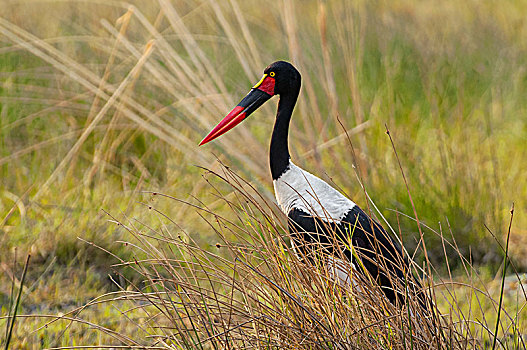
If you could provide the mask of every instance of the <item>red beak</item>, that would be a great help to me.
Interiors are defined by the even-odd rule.
[[[200,146],[205,144],[222,135],[233,128],[244,120],[253,112],[274,95],[274,86],[275,82],[274,78],[269,77],[265,74],[261,80],[253,88],[246,96],[208,135],[200,142]]]
[[[246,114],[244,111],[243,113],[244,107],[238,105],[200,142],[199,146],[203,145],[216,138],[220,136],[233,128],[246,118]]]

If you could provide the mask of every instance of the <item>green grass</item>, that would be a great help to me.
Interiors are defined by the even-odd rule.
[[[156,4],[137,1],[134,10],[118,3],[13,1],[3,5],[0,17],[0,273],[0,303],[8,300],[12,277],[21,273],[26,252],[33,254],[21,303],[22,313],[53,312],[74,305],[79,306],[103,292],[116,289],[106,276],[116,259],[76,238],[81,238],[130,259],[133,253],[115,241],[126,240],[128,235],[108,224],[103,209],[154,225],[158,222],[136,202],[151,200],[141,190],[161,191],[182,199],[198,198],[213,210],[229,216],[225,203],[214,197],[195,164],[218,170],[216,156],[249,181],[268,199],[274,197],[266,158],[275,105],[272,101],[239,127],[207,147],[197,148],[197,143],[258,80],[264,67],[278,58],[292,61],[303,75],[303,85],[289,138],[295,163],[335,183],[364,208],[367,202],[353,172],[351,151],[337,116],[348,130],[363,124],[361,131],[351,135],[363,181],[368,193],[392,226],[400,224],[406,246],[412,251],[419,236],[415,223],[396,212],[414,216],[384,125],[390,127],[421,221],[448,237],[453,234],[461,252],[479,266],[488,282],[496,277],[504,256],[483,225],[486,224],[503,244],[510,205],[514,200],[517,212],[511,234],[511,255],[516,267],[525,272],[527,173],[526,139],[527,45],[524,2],[430,1],[355,2],[350,4],[338,1],[300,3],[286,0],[262,8],[257,1],[209,3],[190,0]],[[213,247],[218,239],[190,207],[164,203],[159,207],[204,247]],[[40,324],[39,320],[17,321],[13,340],[28,348],[39,348],[26,330]],[[440,236],[424,230],[431,261],[437,266],[444,266]],[[449,261],[453,270],[462,269],[458,258]],[[97,342],[78,334],[75,343]],[[509,307],[526,302],[504,298]],[[18,253],[16,269],[12,268],[16,246]],[[113,101],[110,96],[124,83]],[[150,52],[147,43],[155,41]]]

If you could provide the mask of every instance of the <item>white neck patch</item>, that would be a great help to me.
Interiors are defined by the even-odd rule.
[[[287,169],[278,179],[273,181],[276,199],[282,211],[287,215],[291,209],[296,208],[327,221],[337,220],[338,221],[342,220],[348,211],[353,208],[356,204],[347,198],[324,181],[304,170],[298,167],[290,161]]]

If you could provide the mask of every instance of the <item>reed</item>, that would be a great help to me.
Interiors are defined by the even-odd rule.
[[[502,335],[522,333],[525,318],[523,284],[501,273],[525,270],[526,205],[527,189],[525,141],[526,73],[525,3],[519,2],[476,2],[395,0],[388,3],[365,1],[331,1],[302,3],[286,0],[263,7],[259,1],[129,1],[12,1],[4,2],[0,19],[0,253],[0,304],[8,304],[11,284],[15,281],[13,248],[32,254],[20,307],[11,343],[51,348],[76,342],[97,343],[99,337],[74,323],[63,333],[64,319],[42,329],[38,320],[27,317],[38,313],[46,318],[72,305],[81,305],[114,287],[106,276],[114,255],[128,262],[134,251],[115,242],[129,239],[127,233],[107,226],[101,207],[112,213],[121,212],[155,228],[155,217],[134,204],[142,191],[153,190],[184,199],[232,221],[238,218],[228,204],[236,199],[234,193],[212,198],[197,165],[219,172],[226,163],[257,190],[263,202],[271,203],[273,195],[266,160],[274,113],[272,102],[236,129],[236,135],[223,137],[206,149],[198,149],[197,143],[257,80],[266,64],[281,58],[294,62],[303,75],[303,89],[293,119],[290,141],[295,162],[333,183],[363,207],[375,199],[376,215],[389,223],[411,253],[424,241],[429,255],[416,253],[415,262],[424,269],[434,292],[448,290],[437,306],[463,310],[455,319],[466,334],[476,334],[472,319],[493,331],[498,323],[497,347]],[[190,206],[160,200],[155,207],[181,226],[201,249],[208,250],[218,237]],[[113,304],[97,303],[81,313],[93,327],[106,314],[104,328],[128,336],[141,334]],[[508,238],[505,229],[511,202],[516,204],[515,223]],[[398,160],[385,134],[385,123],[397,143]],[[0,329],[7,327],[9,309],[1,308]],[[398,170],[400,160],[412,198]],[[505,323],[509,313],[520,331]],[[348,139],[355,145],[355,159],[351,154]],[[502,266],[505,255],[512,258],[507,267]],[[105,249],[99,251],[76,237]],[[285,259],[293,259],[282,243]],[[360,183],[352,180],[356,166]],[[494,302],[502,293],[503,307]],[[497,239],[490,239],[485,224]],[[275,212],[274,225],[282,220]],[[173,233],[180,230],[167,223]]]
[[[423,292],[432,301],[425,312],[418,296],[404,285],[397,286],[408,297],[403,305],[396,307],[387,300],[378,286],[367,274],[354,273],[352,285],[343,285],[331,270],[336,268],[323,259],[308,262],[307,256],[295,254],[290,247],[290,236],[275,204],[269,202],[248,182],[225,166],[217,172],[209,171],[207,181],[219,200],[224,201],[230,215],[214,212],[201,203],[190,203],[162,193],[150,192],[151,200],[144,203],[145,210],[160,220],[157,228],[132,220],[111,218],[112,222],[128,233],[130,239],[123,243],[133,251],[133,260],[121,260],[116,266],[123,276],[140,275],[139,279],[126,280],[117,296],[106,298],[107,303],[127,301],[133,306],[121,312],[132,324],[148,334],[147,338],[135,339],[132,345],[141,344],[146,347],[197,349],[247,348],[346,349],[380,348],[393,349],[428,349],[432,346],[438,349],[486,349],[493,341],[506,349],[523,349],[525,342],[518,320],[520,310],[515,314],[505,310],[501,299],[504,293],[503,287],[493,290],[479,283],[477,269],[455,248],[466,269],[467,277],[441,278],[429,261],[424,268],[412,262],[411,271],[423,285]],[[215,246],[204,247],[169,216],[156,208],[157,204],[166,200],[174,202],[174,206],[189,206],[198,211],[217,239]],[[455,241],[438,232],[444,245],[455,247]],[[418,252],[405,252],[411,256],[422,254],[427,250],[421,247]],[[340,268],[351,271],[351,264],[345,263]],[[322,248],[311,247],[316,255]],[[491,310],[498,313],[497,317],[489,316]],[[521,284],[521,276],[516,273],[516,277]]]

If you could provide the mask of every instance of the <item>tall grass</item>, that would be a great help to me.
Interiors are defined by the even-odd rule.
[[[411,294],[399,309],[390,303],[374,281],[356,271],[351,285],[343,285],[334,274],[335,267],[323,259],[310,264],[306,256],[293,254],[289,242],[290,238],[276,206],[268,201],[250,184],[226,167],[208,177],[211,190],[228,206],[230,215],[222,216],[196,201],[192,203],[155,192],[144,206],[151,216],[159,217],[160,223],[155,227],[127,218],[119,219],[111,217],[112,222],[129,234],[129,240],[122,242],[134,252],[132,260],[121,260],[115,266],[124,275],[137,274],[142,277],[140,283],[129,280],[122,283],[120,293],[108,295],[96,302],[116,303],[125,300],[130,303],[126,309],[121,308],[122,315],[141,332],[142,337],[132,336],[130,340],[116,338],[112,344],[139,347],[198,349],[248,348],[343,349],[377,348],[382,349],[482,349],[493,348],[524,349],[525,341],[519,318],[521,311],[504,307],[501,299],[504,295],[503,285],[495,291],[477,281],[478,273],[457,249],[458,257],[464,262],[466,270],[465,284],[451,277],[435,279],[418,277],[433,302],[425,312],[416,294]],[[155,208],[167,199],[176,206],[189,205],[198,211],[218,240],[214,248],[203,247],[167,214]],[[413,262],[411,269],[419,274],[424,270]],[[353,271],[349,262],[338,268]],[[445,246],[450,241],[441,234]],[[404,294],[405,286],[399,284],[400,291]]]
[[[517,266],[527,266],[524,258],[526,178],[525,123],[525,6],[522,2],[442,2],[398,0],[387,3],[363,1],[296,2],[285,0],[263,7],[258,1],[160,2],[99,2],[11,1],[3,4],[0,19],[0,237],[1,258],[0,299],[7,300],[9,281],[14,246],[33,253],[28,275],[32,287],[22,297],[27,305],[82,303],[103,290],[109,256],[79,241],[77,236],[125,256],[131,252],[112,243],[123,237],[106,226],[101,207],[150,222],[149,216],[133,205],[140,190],[151,189],[184,198],[199,197],[214,212],[232,215],[224,201],[208,196],[195,164],[218,170],[217,157],[240,173],[268,201],[273,197],[266,159],[269,135],[275,115],[272,101],[233,132],[202,150],[196,144],[258,79],[265,65],[277,59],[291,60],[303,75],[303,87],[292,125],[290,141],[295,163],[333,182],[363,207],[369,202],[355,178],[346,135],[336,119],[338,115],[355,145],[361,180],[385,218],[398,226],[410,252],[420,239],[417,223],[406,217],[412,207],[383,127],[386,122],[398,146],[398,151],[421,222],[432,229],[423,231],[432,264],[447,274],[443,256],[451,257],[449,268],[465,270],[458,252],[477,265],[488,266],[491,280],[503,260],[502,250],[487,235],[485,223],[503,244],[508,208],[514,199],[518,209],[511,235],[510,253]],[[162,209],[203,247],[216,240],[191,207],[165,204]],[[443,243],[442,229],[455,239],[455,248]]]
[[[234,0],[222,3],[179,3],[175,6],[166,1],[137,6],[115,3],[105,7],[88,1],[69,5],[51,2],[60,22],[48,27],[37,21],[32,28],[27,20],[47,8],[45,3],[10,3],[1,22],[3,42],[2,129],[2,158],[3,186],[11,195],[2,197],[3,210],[8,214],[14,201],[34,209],[11,212],[4,224],[18,229],[25,216],[39,217],[34,203],[57,203],[56,193],[66,193],[67,207],[99,205],[89,197],[100,188],[104,203],[109,188],[129,192],[141,187],[178,188],[181,193],[198,193],[201,185],[195,185],[191,164],[210,165],[215,161],[209,152],[197,149],[196,143],[258,78],[265,65],[279,58],[291,60],[303,74],[303,90],[294,119],[291,140],[295,161],[321,175],[327,174],[354,198],[362,192],[349,180],[352,172],[343,133],[335,118],[339,114],[348,128],[362,125],[363,131],[355,134],[364,179],[388,217],[396,217],[384,208],[406,211],[411,207],[395,172],[396,165],[382,132],[386,122],[401,141],[401,158],[411,166],[408,172],[409,182],[422,190],[415,194],[424,221],[432,224],[446,217],[457,227],[460,247],[467,254],[469,243],[482,238],[484,221],[495,229],[504,225],[504,210],[514,198],[520,207],[524,196],[511,197],[511,188],[526,189],[524,170],[524,139],[522,64],[525,53],[521,28],[507,25],[518,21],[514,9],[521,10],[521,3],[493,7],[489,4],[445,2],[438,6],[401,1],[391,4],[331,2],[301,6],[289,0],[267,9]],[[271,199],[266,157],[273,110],[271,102],[263,111],[235,131],[238,137],[224,137],[212,146],[214,153],[238,168]],[[491,245],[472,246],[471,255],[478,261],[498,263],[502,259]],[[507,22],[494,21],[493,13],[511,20]],[[79,17],[78,24],[67,24],[71,17]],[[24,10],[28,18],[16,17]],[[402,221],[401,225],[410,228],[413,224]]]

